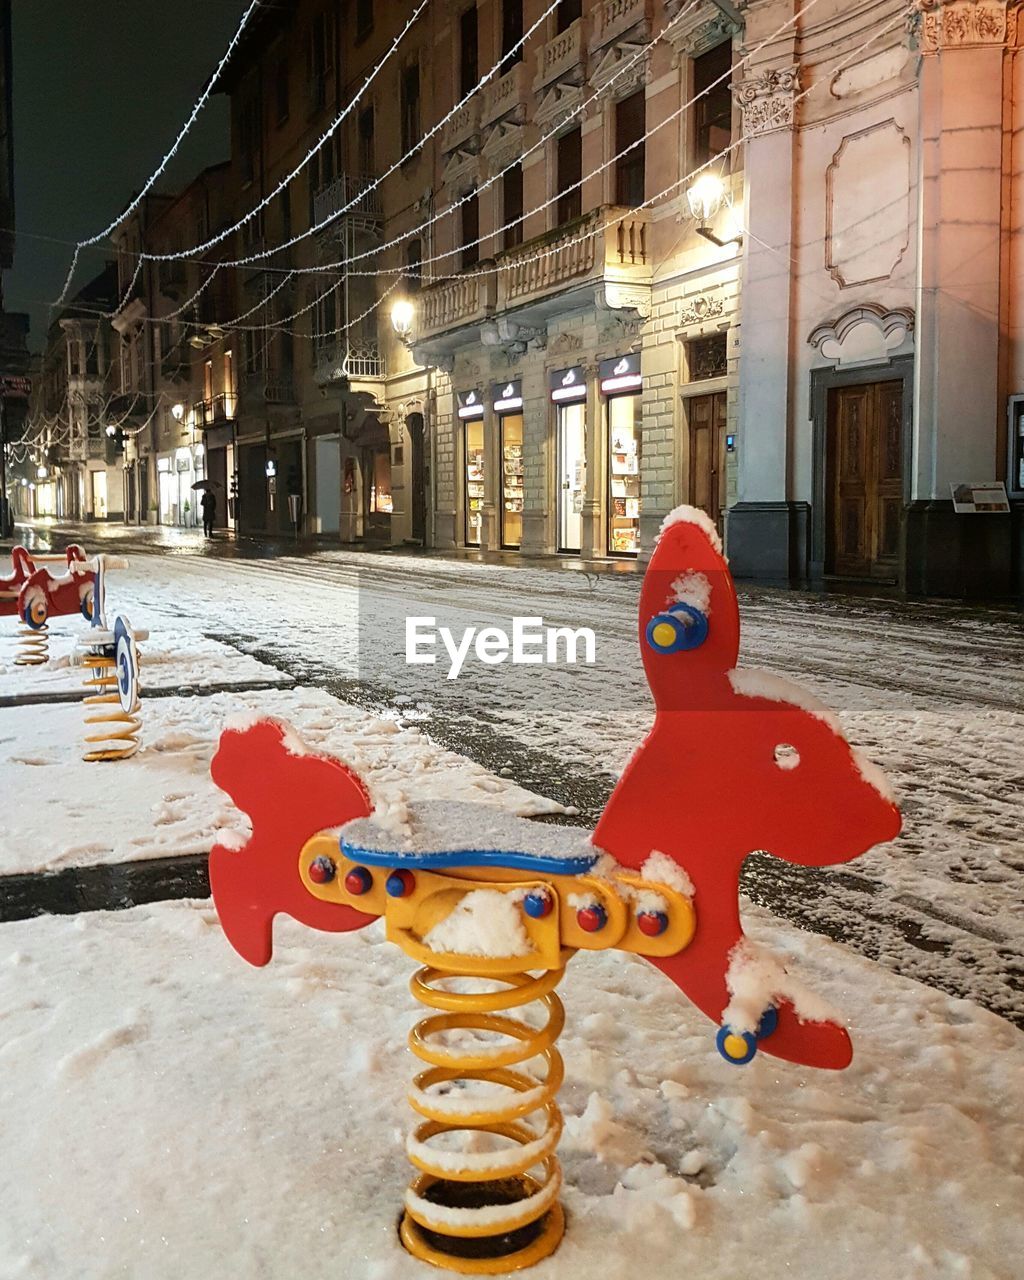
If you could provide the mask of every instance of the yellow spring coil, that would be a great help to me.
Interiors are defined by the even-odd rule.
[[[96,734],[86,734],[86,744],[106,743],[110,745],[90,748],[81,757],[87,762],[120,760],[134,755],[140,746],[141,717],[137,713],[129,714],[122,709],[116,692],[117,680],[115,658],[96,654],[88,658],[87,663],[91,673],[84,683],[86,687],[103,691],[86,697],[83,702],[87,710],[85,717],[86,726],[103,725],[116,726]],[[90,714],[88,708],[112,708],[97,714]]]
[[[561,967],[534,978],[528,974],[488,975],[488,981],[504,984],[502,990],[470,993],[449,990],[438,984],[447,979],[472,977],[469,960],[457,973],[430,966],[419,969],[410,982],[412,993],[421,1003],[443,1012],[422,1019],[409,1034],[410,1049],[431,1067],[415,1077],[408,1101],[426,1120],[408,1136],[408,1158],[420,1172],[407,1191],[400,1235],[407,1250],[422,1260],[461,1274],[500,1275],[530,1266],[553,1253],[564,1234],[564,1214],[558,1199],[562,1173],[555,1153],[563,1124],[556,1098],[565,1070],[555,1045],[564,1025],[564,1008],[555,991],[571,952],[562,952]],[[496,1135],[512,1141],[496,1151],[456,1151],[436,1137],[465,1131]],[[473,1048],[440,1044],[438,1037],[449,1031],[495,1033],[509,1043]],[[441,1093],[429,1092],[433,1085],[481,1081],[499,1088],[460,1099],[460,1088]],[[534,1002],[547,1014],[540,1029],[504,1011]],[[543,1078],[515,1067],[536,1057],[547,1066]]]
[[[48,647],[48,625],[44,622],[39,628],[33,628],[22,622],[19,628],[17,639],[19,650],[13,662],[18,666],[33,666],[45,664],[49,660]]]

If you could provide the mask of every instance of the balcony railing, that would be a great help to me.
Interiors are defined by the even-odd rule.
[[[419,317],[417,325],[417,338],[426,338],[449,329],[484,320],[493,313],[495,302],[495,277],[493,272],[478,274],[468,274],[438,281],[425,286],[419,294]]]
[[[359,217],[373,221],[379,221],[384,217],[378,187],[371,188],[376,179],[372,175],[360,174],[341,174],[318,192],[314,199],[314,220],[318,225],[327,223],[345,212],[345,217]]]
[[[478,134],[480,125],[481,100],[479,95],[475,95],[452,116],[442,131],[442,150],[447,153],[454,150]]]
[[[602,0],[596,11],[596,30],[591,42],[593,48],[606,45],[640,24],[646,22],[647,12],[647,0]]]
[[[498,304],[501,308],[518,305],[578,283],[603,280],[615,283],[649,283],[651,271],[647,248],[647,214],[606,206],[498,256],[499,277]]]
[[[519,61],[507,73],[495,81],[490,82],[484,89],[481,110],[481,125],[487,125],[514,112],[521,112],[526,100],[526,87],[525,64]]]
[[[243,407],[256,411],[265,406],[290,406],[296,403],[294,380],[290,372],[270,374],[247,374],[243,376],[241,388],[241,399]]]
[[[385,363],[383,355],[376,341],[367,340],[362,342],[330,343],[316,346],[314,352],[314,372],[317,383],[321,385],[354,379],[382,379],[385,375]]]
[[[195,427],[207,427],[233,420],[236,416],[237,398],[234,393],[223,393],[212,397],[194,402],[192,407],[193,419]]]
[[[545,44],[540,52],[538,73],[534,83],[535,91],[555,81],[570,79],[576,82],[581,81],[584,58],[583,19],[579,18],[567,28]]]

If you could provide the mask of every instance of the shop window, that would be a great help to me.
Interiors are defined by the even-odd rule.
[[[609,474],[608,551],[614,555],[635,555],[639,550],[640,484],[639,470],[641,437],[640,433],[641,395],[628,394],[610,397],[607,402],[609,454]]]
[[[504,227],[503,238],[503,248],[509,249],[522,243],[523,237],[523,172],[521,163],[517,162],[505,171],[502,178],[502,222]]]
[[[461,266],[464,270],[473,267],[479,262],[480,256],[479,231],[479,198],[476,191],[464,201],[461,207]]]
[[[616,104],[615,111],[615,151],[618,158],[615,168],[616,201],[618,205],[634,208],[642,204],[645,198],[645,92],[642,88]]]
[[[580,552],[582,545],[582,515],[586,483],[586,407],[584,403],[559,404],[557,410],[558,432],[558,466],[559,552]]]
[[[478,61],[478,14],[475,4],[463,12],[460,19],[459,70],[459,94],[460,100],[474,90],[479,80]]]
[[[373,455],[373,470],[369,502],[370,514],[391,514],[393,510],[393,502],[391,486],[391,464],[390,449],[376,451]]]
[[[524,34],[523,11],[523,0],[502,0],[502,39],[501,48],[502,58],[500,74],[505,75],[523,56],[523,47],[521,42]]]
[[[484,425],[482,420],[477,419],[465,422],[465,540],[467,545],[479,546],[481,542],[482,512],[485,488]]]
[[[582,0],[562,0],[556,14],[556,32],[559,34],[563,32],[582,16]]]
[[[692,382],[727,376],[727,335],[722,332],[696,338],[688,341],[686,345],[688,380]]]
[[[694,159],[697,166],[707,163],[729,147],[732,140],[732,105],[731,84],[732,44],[727,41],[694,59],[694,86],[696,130]]]
[[[507,549],[519,549],[522,541],[523,483],[523,417],[521,413],[501,414],[499,418],[501,445],[502,473],[501,546]]]
[[[557,224],[562,225],[580,217],[582,208],[581,192],[582,164],[582,137],[580,128],[576,128],[560,136],[556,144],[556,158],[558,198],[556,205]]]
[[[417,149],[421,140],[420,121],[420,74],[418,62],[414,62],[403,70],[401,80],[401,117],[402,151],[404,156]]]

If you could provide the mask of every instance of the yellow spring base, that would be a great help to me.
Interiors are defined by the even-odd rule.
[[[409,1104],[426,1119],[408,1137],[409,1161],[421,1172],[407,1191],[400,1235],[407,1250],[422,1261],[465,1275],[498,1275],[530,1267],[555,1251],[564,1233],[564,1215],[558,1199],[562,1174],[555,1150],[563,1127],[556,1096],[564,1075],[563,1060],[554,1045],[564,1025],[564,1009],[555,991],[571,951],[562,953],[561,966],[536,977],[521,972],[477,979],[499,990],[452,990],[447,980],[475,978],[469,957],[458,972],[428,966],[417,971],[410,986],[418,1001],[440,1012],[423,1019],[410,1033],[410,1049],[431,1067],[414,1078]],[[540,1028],[505,1012],[534,1002],[547,1016]],[[546,1066],[542,1077],[518,1068],[533,1058]],[[452,1134],[469,1134],[469,1141],[457,1144],[445,1140]],[[466,1040],[484,1033],[489,1042]],[[455,1043],[441,1039],[455,1033]]]
[[[44,623],[40,628],[33,628],[21,622],[17,638],[19,650],[13,664],[17,666],[35,666],[47,663],[49,659],[48,646],[48,626]]]
[[[128,713],[123,710],[116,690],[117,680],[115,659],[105,656],[97,656],[87,659],[91,674],[84,683],[87,687],[102,691],[86,697],[83,702],[86,708],[85,723],[87,727],[103,725],[113,726],[98,733],[86,733],[85,744],[108,744],[89,748],[82,757],[85,762],[112,761],[127,758],[137,753],[140,744],[141,718],[138,713]],[[96,714],[89,714],[92,708],[105,708]]]

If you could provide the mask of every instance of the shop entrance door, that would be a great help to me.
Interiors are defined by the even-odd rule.
[[[518,550],[522,544],[523,481],[523,416],[517,413],[509,413],[500,415],[501,451],[502,465],[501,548]]]
[[[902,511],[903,389],[902,381],[885,381],[831,389],[829,398],[826,486],[826,572],[836,575],[893,582],[897,580]]]
[[[722,515],[726,502],[726,392],[690,397],[686,401],[689,447],[689,504],[704,510],[722,533]]]
[[[107,496],[107,476],[105,471],[95,471],[91,473],[92,491],[93,517],[98,520],[106,520],[108,515]]]
[[[559,514],[558,551],[579,553],[582,545],[582,514],[586,480],[586,434],[585,429],[586,409],[583,403],[558,405],[558,498]]]

